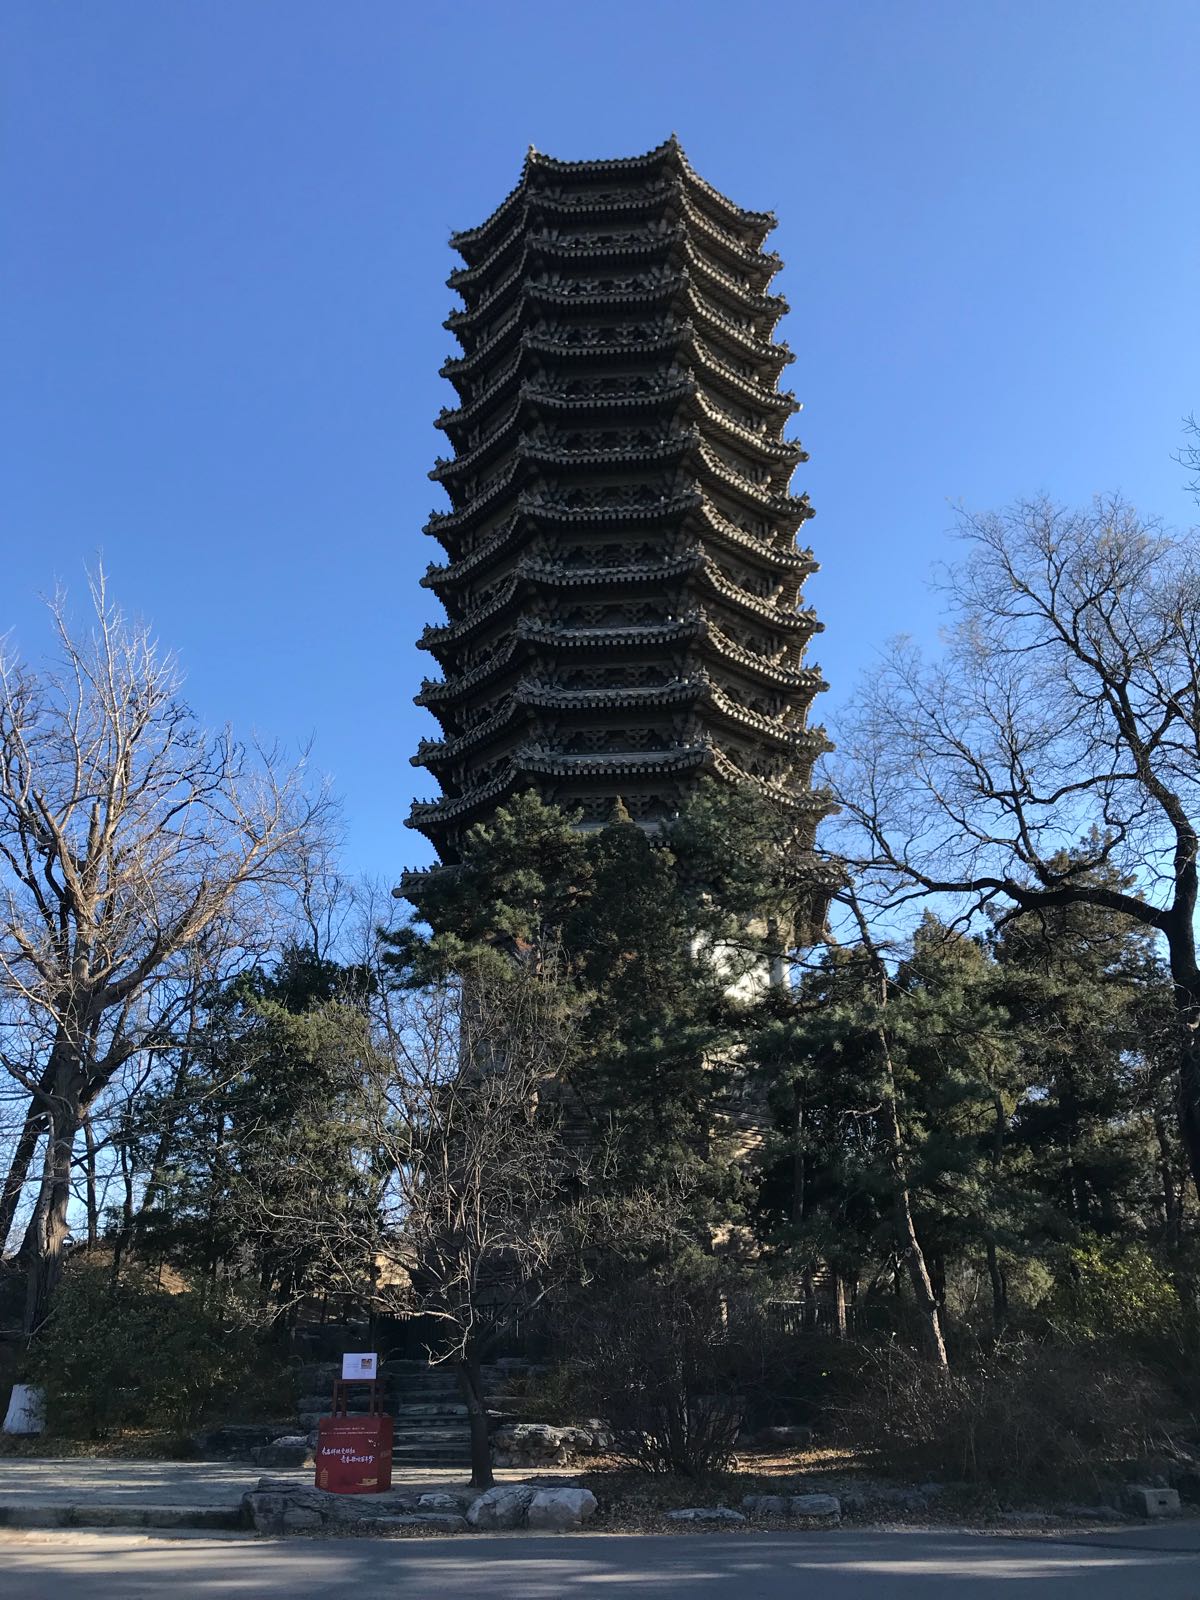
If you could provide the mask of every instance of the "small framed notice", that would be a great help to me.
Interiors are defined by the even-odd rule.
[[[346,1353],[342,1359],[342,1380],[375,1380],[378,1376],[378,1357],[376,1353]]]

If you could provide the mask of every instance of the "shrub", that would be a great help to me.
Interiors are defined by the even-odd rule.
[[[240,1326],[228,1297],[191,1290],[171,1294],[141,1272],[128,1271],[114,1284],[110,1267],[81,1260],[73,1263],[55,1297],[51,1315],[29,1348],[27,1367],[31,1380],[45,1387],[50,1428],[61,1434],[99,1438],[132,1426],[180,1430],[195,1426],[219,1396],[234,1391],[254,1366],[256,1353],[250,1333]]]
[[[771,1337],[760,1305],[742,1280],[713,1260],[698,1258],[625,1281],[597,1283],[580,1315],[578,1350],[581,1398],[612,1432],[615,1451],[650,1472],[702,1477],[728,1463],[751,1395],[763,1384],[772,1364],[765,1353]]]
[[[1140,1459],[1155,1449],[1173,1408],[1168,1390],[1154,1374],[1127,1357],[1107,1358],[1099,1347],[1022,1340],[971,1366],[946,1374],[911,1352],[895,1347],[864,1351],[858,1393],[840,1412],[841,1427],[853,1442],[877,1450],[881,1460],[895,1469],[1002,1489],[1074,1491],[1097,1486],[1120,1461]]]
[[[590,1402],[587,1384],[582,1380],[578,1365],[561,1360],[547,1368],[515,1373],[505,1381],[502,1392],[503,1400],[517,1405],[521,1419],[552,1424],[575,1423],[585,1416]]]

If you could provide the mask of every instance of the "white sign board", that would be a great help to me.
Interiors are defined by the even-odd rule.
[[[346,1353],[342,1359],[342,1380],[375,1380],[378,1375],[378,1357],[376,1353]]]

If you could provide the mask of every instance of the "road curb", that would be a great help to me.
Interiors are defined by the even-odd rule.
[[[25,1529],[50,1528],[107,1528],[210,1529],[233,1530],[246,1528],[241,1505],[149,1505],[93,1503],[29,1505],[0,1502],[0,1528]]]

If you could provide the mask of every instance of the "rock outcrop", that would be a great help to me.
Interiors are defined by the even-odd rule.
[[[500,1484],[482,1493],[472,1490],[413,1493],[394,1491],[376,1495],[338,1495],[289,1479],[265,1477],[243,1499],[243,1520],[259,1533],[276,1535],[353,1527],[363,1532],[481,1532],[525,1528],[541,1531],[568,1531],[582,1526],[597,1510],[596,1497],[587,1489],[569,1485]]]
[[[610,1446],[612,1440],[599,1422],[563,1427],[557,1427],[542,1423],[516,1422],[504,1424],[496,1429],[492,1439],[493,1461],[498,1467],[533,1468],[568,1465],[580,1456],[601,1452]]]

